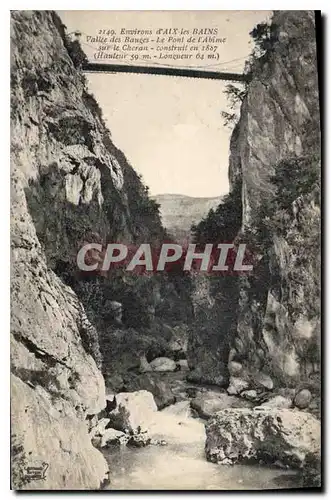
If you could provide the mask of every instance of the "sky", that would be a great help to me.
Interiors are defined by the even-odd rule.
[[[224,126],[220,111],[228,111],[224,92],[227,82],[155,75],[140,75],[120,73],[114,74],[87,74],[89,89],[95,96],[103,111],[104,117],[115,145],[123,151],[131,164],[142,176],[152,195],[168,193],[200,197],[216,197],[228,192],[228,165],[230,130]],[[58,11],[69,33],[78,30],[82,32],[81,40],[83,48],[90,60],[95,49],[87,41],[86,35],[96,36],[99,29],[123,28],[132,29],[183,27],[188,29],[206,27],[218,27],[218,37],[226,37],[226,43],[219,49],[220,58],[216,65],[211,66],[210,61],[202,61],[198,64],[203,69],[208,65],[208,70],[242,72],[246,58],[252,50],[249,33],[255,25],[270,16],[271,11]],[[171,61],[172,65],[183,67],[193,66],[190,61]]]

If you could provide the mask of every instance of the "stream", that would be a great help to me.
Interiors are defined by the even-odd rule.
[[[204,453],[205,435],[204,424],[201,419],[191,418],[190,401],[182,401],[155,413],[149,424],[149,433],[153,438],[166,440],[167,444],[163,446],[159,445],[150,445],[143,448],[121,447],[113,447],[103,450],[111,471],[109,489],[114,490],[247,490],[299,488],[301,484],[300,476],[294,471],[278,469],[274,467],[258,465],[238,465],[230,466],[213,464],[207,461]]]

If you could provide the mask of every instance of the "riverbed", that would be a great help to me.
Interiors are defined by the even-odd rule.
[[[170,406],[161,412],[156,412],[149,423],[149,433],[154,439],[165,440],[167,444],[163,445],[152,445],[142,448],[120,447],[113,447],[103,450],[110,467],[110,484],[109,489],[114,490],[250,490],[296,488],[301,487],[301,480],[296,471],[291,471],[263,465],[238,465],[230,466],[213,464],[207,461],[204,453],[205,433],[203,420],[192,417],[188,400]]]

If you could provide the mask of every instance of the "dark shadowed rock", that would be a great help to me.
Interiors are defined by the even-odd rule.
[[[240,398],[233,396],[229,396],[228,394],[211,391],[207,391],[198,395],[198,396],[191,400],[191,406],[198,414],[202,418],[209,418],[216,413],[227,408],[233,408],[252,407],[251,403]]]
[[[295,395],[294,400],[293,402],[295,406],[301,409],[304,409],[308,407],[312,398],[312,396],[311,392],[307,389],[303,389]]]
[[[135,391],[143,389],[153,394],[155,402],[159,411],[160,410],[176,402],[176,398],[169,383],[166,379],[160,379],[158,373],[147,373],[133,377],[129,380],[126,385],[126,390],[131,391]]]

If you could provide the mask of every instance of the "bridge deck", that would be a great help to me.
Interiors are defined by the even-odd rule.
[[[147,74],[160,75],[184,77],[192,78],[211,79],[229,81],[244,82],[249,80],[248,75],[226,72],[221,72],[200,70],[184,68],[153,66],[140,66],[104,63],[88,63],[82,66],[83,72],[89,72],[94,73],[98,72],[113,73],[113,72],[126,73]]]

